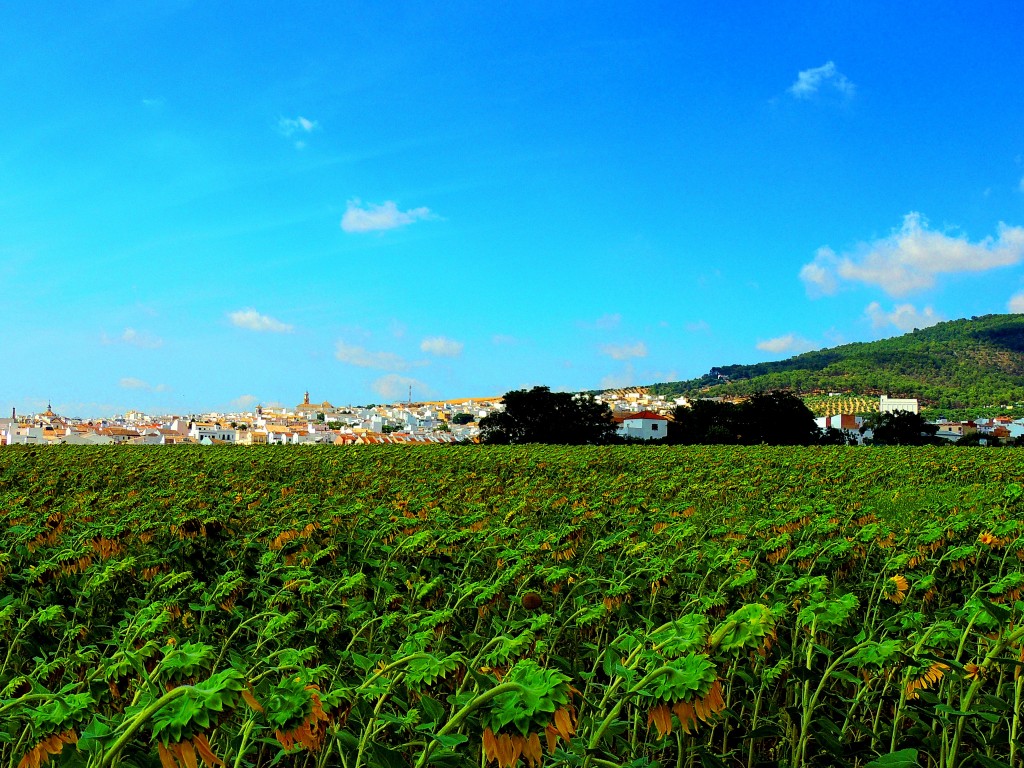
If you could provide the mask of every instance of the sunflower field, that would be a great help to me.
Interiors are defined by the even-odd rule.
[[[0,449],[0,768],[263,766],[379,766],[576,767],[715,766],[1016,767],[1024,765],[1024,468],[1015,452],[948,448],[598,447],[204,447]]]

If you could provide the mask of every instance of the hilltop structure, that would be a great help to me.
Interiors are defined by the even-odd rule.
[[[304,393],[303,402],[295,407],[295,414],[302,416],[315,416],[319,413],[328,413],[337,410],[330,402],[326,401],[318,404],[310,402],[310,394],[308,390]]]

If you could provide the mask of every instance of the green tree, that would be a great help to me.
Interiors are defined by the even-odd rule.
[[[673,421],[669,428],[669,442],[685,444],[733,444],[738,442],[739,426],[739,408],[730,403],[704,399],[693,401],[690,406],[678,406],[673,413]]]
[[[491,444],[510,444],[537,443],[578,445],[587,444],[606,444],[616,441],[617,429],[608,406],[595,400],[591,395],[553,392],[546,386],[537,386],[530,390],[517,390],[506,393],[503,398],[504,410],[487,416],[480,422],[481,442]]]
[[[774,391],[756,394],[740,405],[710,400],[695,400],[690,407],[682,406],[676,408],[673,415],[674,421],[669,432],[671,442],[687,444],[740,444],[811,445],[820,442],[821,433],[816,424],[812,413],[800,398],[787,391]]]
[[[1003,445],[998,437],[979,432],[965,434],[955,441],[955,445],[968,447],[985,445],[989,447],[997,447]]]
[[[775,391],[754,395],[741,406],[739,416],[741,441],[746,444],[795,445],[811,445],[820,442],[821,434],[813,414],[800,398],[788,391]]]
[[[472,414],[461,412],[456,414],[451,420],[453,424],[460,425],[464,425],[469,423],[475,420],[475,418]]]
[[[907,411],[883,412],[873,414],[866,419],[860,430],[862,434],[871,429],[872,433],[871,443],[878,445],[917,445],[936,444],[940,439],[935,437],[939,427],[927,423],[923,416]]]
[[[838,445],[842,446],[853,445],[858,445],[858,440],[856,434],[847,430],[843,430],[833,427],[828,427],[823,431],[819,440],[819,445]]]

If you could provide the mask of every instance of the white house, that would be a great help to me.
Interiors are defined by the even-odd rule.
[[[59,441],[57,432],[51,427],[38,427],[26,425],[11,426],[7,433],[6,445],[29,445],[52,444]],[[63,438],[64,434],[62,430],[59,436]]]
[[[188,436],[201,443],[204,438],[208,438],[212,441],[217,441],[234,444],[237,440],[237,431],[233,428],[228,427],[226,428],[216,423],[200,422],[194,422],[189,431]]]
[[[821,417],[816,417],[815,421],[819,429],[824,430],[831,428],[840,430],[856,437],[858,444],[863,444],[865,436],[870,437],[872,433],[868,432],[863,435],[859,431],[864,422],[863,417],[851,414],[836,414],[836,415]]]
[[[880,396],[879,410],[881,413],[901,411],[907,411],[915,414],[919,414],[918,400],[910,398],[905,399],[891,398],[885,395]]]
[[[85,432],[83,433],[70,433],[63,439],[63,443],[69,445],[111,445],[115,443],[114,438],[108,435],[103,435],[92,432]]]
[[[667,434],[669,420],[665,417],[650,411],[642,411],[615,418],[619,421],[618,434],[623,437],[636,438],[648,440],[663,439]]]

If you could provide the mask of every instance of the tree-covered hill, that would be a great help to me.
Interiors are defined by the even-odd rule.
[[[1024,403],[1024,314],[982,316],[946,322],[897,337],[872,342],[854,343],[802,354],[781,361],[717,367],[702,377],[685,381],[662,383],[648,387],[652,392],[670,395],[738,396],[778,389],[787,389],[803,395],[837,392],[865,395],[887,394],[893,397],[916,397],[929,408],[952,411]]]

